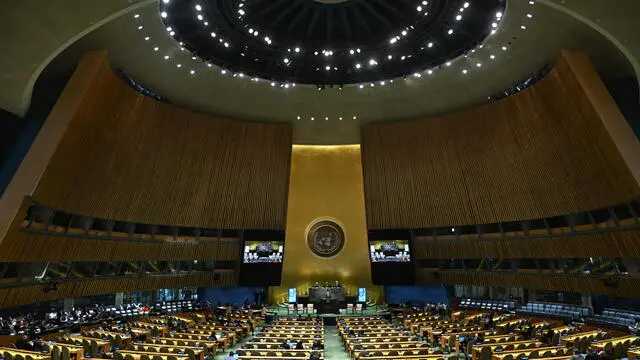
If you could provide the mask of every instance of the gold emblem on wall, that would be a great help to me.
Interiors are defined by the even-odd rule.
[[[335,222],[330,220],[317,220],[309,226],[305,237],[309,250],[315,255],[324,258],[330,258],[336,256],[343,249],[345,240],[344,232],[341,226]]]

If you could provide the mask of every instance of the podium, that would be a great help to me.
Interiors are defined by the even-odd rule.
[[[338,286],[333,287],[313,287],[309,289],[309,303],[312,303],[318,314],[339,314],[339,310],[345,307],[345,291],[344,287]]]

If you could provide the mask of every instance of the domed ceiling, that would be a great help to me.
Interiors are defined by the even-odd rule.
[[[11,3],[13,16],[2,15],[10,29],[22,29],[13,33],[5,32],[8,53],[17,55],[3,57],[5,87],[0,92],[0,106],[18,114],[24,113],[33,83],[46,64],[49,71],[68,71],[86,51],[107,50],[112,67],[177,106],[232,119],[267,122],[290,122],[294,129],[294,142],[301,144],[338,144],[359,143],[359,128],[364,123],[412,119],[441,114],[489,102],[488,97],[521,82],[547,64],[552,65],[561,49],[586,51],[603,76],[611,78],[634,75],[628,59],[635,43],[618,41],[601,28],[588,26],[582,17],[559,9],[554,0],[464,1],[427,0],[425,5],[415,0],[202,0],[197,3],[193,0],[114,0],[104,4],[89,5],[83,0],[65,0],[64,9],[32,0]],[[256,64],[229,61],[241,56],[245,48],[263,55]],[[608,13],[594,10],[592,16],[602,16],[614,31],[624,24]],[[287,72],[283,57],[289,57],[291,71]],[[369,68],[370,54],[376,54],[375,65]],[[330,63],[332,68],[327,70],[317,65]],[[225,58],[224,51],[229,51],[233,57]],[[333,51],[327,57],[321,50]]]
[[[498,27],[505,9],[505,0],[353,0],[327,3],[310,0],[161,0],[159,4],[159,14],[169,34],[196,56],[222,68],[249,76],[284,83],[327,85],[338,85],[387,80],[427,70],[465,53],[477,46]]]

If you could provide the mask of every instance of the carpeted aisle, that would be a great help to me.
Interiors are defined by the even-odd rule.
[[[324,359],[329,360],[350,360],[350,359],[339,336],[338,330],[335,325],[331,326],[325,326],[325,344]]]

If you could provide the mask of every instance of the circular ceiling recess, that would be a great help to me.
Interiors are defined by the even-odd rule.
[[[289,84],[341,85],[397,78],[436,67],[477,47],[489,36],[503,18],[507,0],[159,0],[160,16],[169,34],[185,48],[205,61],[238,74]]]

